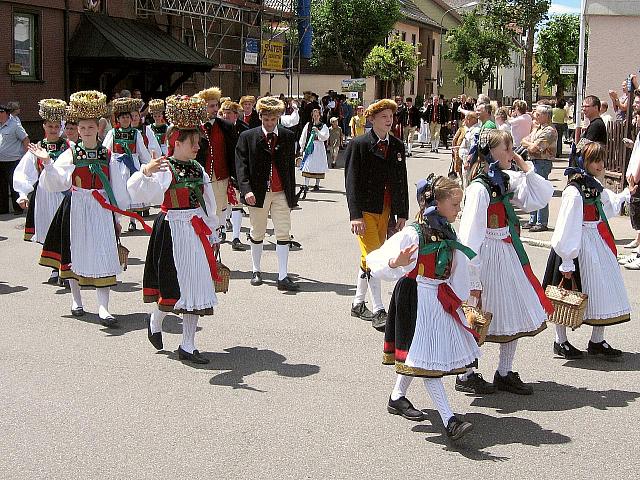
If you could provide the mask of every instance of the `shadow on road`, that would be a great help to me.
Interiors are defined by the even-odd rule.
[[[520,411],[535,411],[542,412],[565,411],[587,407],[591,407],[600,410],[616,407],[620,408],[625,407],[640,397],[640,392],[617,390],[606,390],[602,391],[565,385],[554,382],[540,382],[533,385],[535,394],[527,397],[499,393],[476,398],[470,404],[475,407],[495,408],[498,413],[505,414],[510,414]]]
[[[249,385],[245,382],[245,377],[262,372],[274,372],[281,376],[292,378],[301,378],[317,374],[321,368],[317,365],[305,364],[292,364],[286,363],[286,357],[279,353],[266,349],[260,349],[255,347],[235,346],[224,350],[224,352],[201,352],[203,356],[209,359],[210,363],[206,365],[196,365],[185,361],[184,364],[193,368],[201,370],[225,370],[225,372],[216,375],[210,379],[209,383],[213,385],[230,387],[234,389],[241,389],[264,393],[265,392]],[[162,351],[172,360],[178,360],[177,352]]]
[[[6,295],[16,293],[23,291],[28,290],[28,287],[22,286],[11,286],[6,282],[0,281],[0,295]]]
[[[101,325],[99,315],[85,311],[85,315],[81,317],[73,317],[71,314],[61,315],[62,318],[78,321],[99,326],[103,332],[108,334],[109,337],[118,337],[134,331],[142,330],[146,330],[147,326],[146,323],[147,313],[135,313],[120,315],[114,313],[114,317],[118,320],[119,328],[106,328]],[[145,336],[140,338],[141,345],[145,345],[146,341]],[[169,323],[168,316],[164,323],[165,327]],[[177,332],[166,329],[170,333],[175,333]],[[181,333],[181,328],[179,328],[177,333]],[[177,320],[174,322],[177,324]]]
[[[617,371],[640,371],[640,353],[634,352],[624,352],[623,355],[619,361],[605,361],[601,359],[589,357],[589,356],[581,360],[570,360],[565,362],[562,366],[587,370],[608,372]]]
[[[534,446],[563,444],[571,441],[570,437],[544,428],[531,420],[517,417],[496,417],[480,413],[471,413],[464,415],[464,419],[472,423],[474,427],[473,431],[457,444],[450,442],[442,428],[442,423],[438,414],[435,410],[425,410],[432,420],[437,420],[431,425],[418,425],[413,427],[412,431],[420,433],[439,434],[435,436],[427,436],[426,441],[443,446],[445,451],[457,453],[471,460],[482,461],[508,461],[509,457],[497,456],[484,450],[495,446],[515,444]]]

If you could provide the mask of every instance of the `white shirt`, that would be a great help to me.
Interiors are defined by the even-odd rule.
[[[527,113],[510,119],[509,122],[511,126],[511,131],[513,138],[514,146],[520,146],[522,139],[526,137],[531,131],[533,121],[531,116]]]

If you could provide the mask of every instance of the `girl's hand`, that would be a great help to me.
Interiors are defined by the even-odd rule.
[[[628,188],[631,195],[634,195],[638,189],[638,184],[635,183],[635,179],[633,175],[630,175],[628,179]]]
[[[48,164],[51,160],[47,152],[40,145],[34,144],[29,144],[28,150],[39,159],[41,160],[43,164]]]
[[[513,156],[512,158],[515,163],[520,169],[521,170],[526,173],[530,170],[530,167],[519,154],[513,152]]]
[[[152,152],[152,159],[140,169],[145,176],[149,177],[153,174],[162,171],[167,171],[169,164],[164,155],[158,158],[155,157],[155,152]]]
[[[475,298],[478,302],[480,300],[482,291],[480,290],[471,290],[470,292],[470,296]]]
[[[395,259],[391,259],[389,262],[389,267],[394,268],[406,266],[412,263],[412,256],[416,253],[418,249],[418,245],[413,244],[409,246],[402,249]]]

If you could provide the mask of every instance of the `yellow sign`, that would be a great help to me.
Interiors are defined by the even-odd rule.
[[[18,63],[9,63],[8,66],[8,74],[11,75],[21,75],[22,69],[22,65]]]
[[[270,41],[263,41],[261,47],[262,68],[265,70],[283,70],[283,64],[285,43]]]

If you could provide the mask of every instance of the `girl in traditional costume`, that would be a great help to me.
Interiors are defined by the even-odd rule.
[[[304,184],[301,188],[299,195],[301,199],[305,199],[309,189],[309,180],[313,178],[315,181],[314,192],[319,190],[320,180],[325,178],[325,174],[328,169],[328,164],[325,143],[329,138],[330,132],[326,124],[322,123],[319,109],[312,110],[312,118],[303,128],[299,143],[300,149],[303,155],[300,169],[304,178]]]
[[[546,205],[552,197],[554,189],[551,183],[535,173],[532,165],[513,152],[511,135],[507,132],[495,130],[486,130],[479,135],[470,155],[474,160],[472,180],[465,192],[465,204],[460,225],[460,240],[478,254],[470,263],[471,295],[481,301],[482,308],[494,315],[485,341],[500,343],[499,365],[494,377],[494,385],[497,389],[525,395],[533,393],[532,388],[524,383],[512,368],[518,339],[527,336],[534,336],[546,328],[546,321],[553,307],[532,270],[525,250],[519,236],[519,220],[514,210],[514,206],[528,212],[539,209]],[[471,369],[458,377],[456,383],[456,390],[474,393],[490,393],[490,388],[480,376]],[[511,170],[514,162],[520,171]]]
[[[159,146],[161,151],[157,156],[167,155],[168,148],[167,137],[167,132],[168,126],[164,115],[165,107],[165,102],[161,99],[152,99],[149,103],[149,111],[151,114],[154,122],[146,126],[146,134],[148,138],[155,137],[156,141]]]
[[[72,295],[72,316],[84,316],[80,286],[92,286],[96,288],[100,322],[107,327],[117,327],[117,322],[108,309],[110,287],[116,285],[116,275],[121,272],[117,243],[120,226],[114,214],[132,215],[124,211],[128,206],[129,198],[121,194],[127,190],[119,171],[120,163],[109,155],[109,150],[97,143],[98,119],[107,113],[106,96],[98,91],[84,91],[71,94],[70,115],[78,120],[80,141],[63,152],[54,163],[43,148],[34,148],[33,153],[45,164],[38,185],[51,192],[70,192],[63,200],[53,219],[45,240],[40,261],[41,265],[59,269],[61,279],[68,279]]]
[[[218,222],[215,199],[209,176],[195,159],[199,146],[200,135],[199,130],[200,122],[206,119],[206,102],[196,97],[172,96],[167,99],[167,116],[172,125],[168,131],[169,143],[169,157],[155,158],[129,179],[128,186],[134,200],[142,203],[161,204],[161,212],[155,220],[145,263],[143,283],[144,303],[157,303],[148,320],[148,339],[157,350],[163,349],[162,322],[168,312],[183,315],[183,338],[178,350],[179,359],[205,365],[209,360],[195,348],[195,335],[199,316],[211,315],[218,302],[214,282],[218,277],[213,246],[220,242],[217,234]]]
[[[468,259],[475,256],[474,252],[460,243],[451,225],[459,212],[463,193],[457,182],[444,177],[431,176],[419,182],[417,194],[420,210],[416,223],[406,226],[384,243],[382,247],[367,255],[366,260],[373,277],[397,281],[391,300],[385,334],[383,363],[395,366],[398,377],[388,404],[388,412],[413,420],[422,420],[425,416],[404,397],[413,377],[423,377],[426,388],[440,415],[449,437],[456,441],[472,429],[472,425],[457,418],[451,411],[441,377],[466,371],[467,367],[475,363],[480,354],[475,338],[477,334],[466,326],[466,320],[460,305],[470,294]]]
[[[578,290],[589,295],[583,323],[593,327],[587,350],[588,355],[601,355],[608,359],[622,356],[622,352],[610,346],[604,339],[605,326],[616,325],[630,320],[630,307],[624,283],[616,257],[617,253],[615,242],[607,220],[618,215],[622,205],[630,199],[629,188],[618,194],[603,187],[598,178],[604,174],[605,147],[595,141],[584,148],[576,166],[564,170],[569,180],[563,193],[561,206],[551,242],[552,248],[547,265],[543,285],[559,285],[561,281],[569,290],[574,282]],[[582,352],[569,343],[565,325],[556,325],[555,354],[566,359],[576,359],[584,356]],[[630,184],[631,190],[635,191],[637,186]]]
[[[29,150],[22,158],[15,170],[13,180],[14,189],[19,193],[18,204],[27,210],[25,226],[24,240],[37,242],[43,245],[51,223],[64,197],[63,192],[50,192],[43,188],[38,189],[38,180],[44,169],[44,163],[35,155],[37,151],[43,149],[54,163],[69,146],[68,142],[60,136],[61,125],[66,113],[66,102],[56,99],[44,99],[39,101],[39,114],[42,119],[45,138],[34,145],[30,145]],[[58,268],[54,268],[48,281],[51,284],[57,284],[59,280]]]

